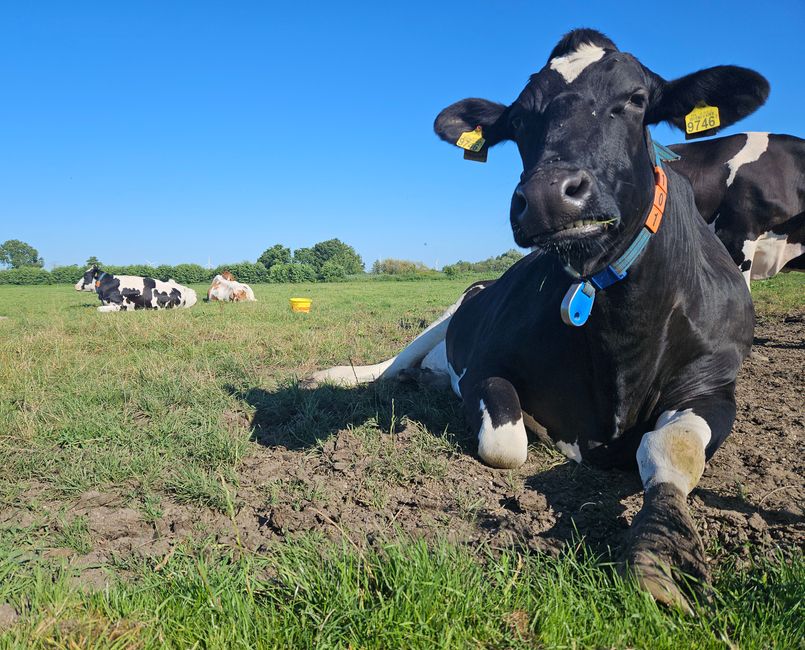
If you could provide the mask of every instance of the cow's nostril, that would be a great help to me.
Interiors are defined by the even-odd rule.
[[[582,198],[587,194],[590,188],[590,182],[587,176],[583,174],[579,174],[578,176],[568,179],[563,188],[564,195],[571,198]]]
[[[511,207],[511,214],[515,217],[519,218],[527,211],[528,205],[527,199],[524,193],[518,188],[513,195]]]

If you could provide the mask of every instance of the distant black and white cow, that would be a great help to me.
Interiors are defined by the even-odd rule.
[[[805,251],[805,140],[790,136],[755,132],[698,142],[672,145],[668,147],[681,156],[681,160],[670,162],[673,169],[685,175],[691,182],[699,211],[725,245],[733,259],[743,272],[746,282],[772,277],[788,264],[802,269]]]
[[[550,438],[567,456],[606,467],[637,465],[645,490],[643,506],[632,527],[626,556],[640,583],[660,601],[688,607],[685,597],[673,577],[680,571],[706,580],[707,572],[703,546],[689,513],[685,498],[698,483],[708,459],[729,435],[736,412],[734,394],[736,374],[751,345],[754,330],[751,298],[737,267],[698,213],[689,182],[657,160],[646,126],[665,120],[681,126],[687,114],[700,103],[718,107],[722,127],[747,116],[765,101],[769,84],[752,70],[731,66],[709,68],[670,82],[658,76],[595,30],[575,30],[562,39],[513,104],[507,106],[480,99],[467,99],[449,106],[436,118],[435,131],[449,143],[484,140],[480,154],[506,139],[517,142],[524,169],[511,202],[510,221],[518,245],[539,249],[521,260],[495,282],[473,288],[395,358],[373,366],[335,368],[315,374],[313,379],[350,384],[425,370],[449,380],[478,439],[478,456],[492,467],[513,468],[527,459],[527,427]]]
[[[97,310],[103,312],[145,309],[167,309],[181,307],[192,307],[197,301],[197,296],[194,290],[183,286],[172,280],[162,281],[147,277],[107,274],[94,265],[86,270],[81,279],[76,283],[75,288],[80,291],[95,290],[102,304]]]

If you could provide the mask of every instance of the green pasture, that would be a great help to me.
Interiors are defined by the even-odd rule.
[[[201,524],[163,558],[119,557],[109,568],[114,578],[102,589],[81,588],[76,558],[90,554],[95,544],[82,518],[64,519],[68,505],[90,490],[115,494],[150,521],[159,521],[167,502],[188,503],[235,520],[241,467],[258,449],[250,423],[260,400],[272,396],[273,418],[293,453],[317,454],[334,415],[304,396],[297,380],[324,366],[376,362],[394,354],[459,295],[470,279],[255,286],[257,304],[199,304],[189,310],[99,314],[97,297],[65,286],[0,287],[0,399],[0,648],[75,648],[439,647],[802,648],[804,635],[805,561],[801,554],[739,566],[728,558],[715,567],[715,602],[690,619],[658,607],[580,545],[558,558],[512,551],[494,552],[395,536],[367,546],[327,541],[314,533],[255,552],[236,544],[216,544]],[[367,412],[355,434],[381,445],[397,417],[426,422],[437,410],[451,430],[427,430],[401,457],[384,456],[388,466],[377,474],[377,499],[383,500],[384,480],[399,481],[416,471],[439,472],[432,451],[461,442],[459,409],[449,396],[426,396],[396,406],[391,389],[380,389],[345,407]],[[805,305],[805,274],[789,273],[754,285],[758,315],[786,313]],[[290,313],[288,298],[299,295],[313,298],[313,311],[306,315]],[[4,520],[3,513],[12,510],[26,515]]]

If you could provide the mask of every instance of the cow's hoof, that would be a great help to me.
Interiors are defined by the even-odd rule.
[[[667,484],[662,484],[651,488],[646,492],[643,506],[632,524],[626,557],[628,567],[640,586],[651,594],[657,602],[679,609],[688,614],[692,613],[689,599],[707,600],[709,589],[709,575],[703,544],[688,510],[685,495],[675,487]]]

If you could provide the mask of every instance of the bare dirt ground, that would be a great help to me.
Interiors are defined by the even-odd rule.
[[[472,454],[472,441],[466,437],[457,402],[447,395],[434,395],[429,389],[400,385],[383,392],[372,387],[347,390],[328,387],[308,391],[298,388],[281,395],[254,389],[241,398],[255,408],[253,418],[242,412],[229,415],[251,429],[257,443],[240,468],[237,486],[225,484],[231,499],[231,512],[176,503],[164,496],[158,515],[149,517],[131,503],[125,492],[87,492],[70,503],[66,519],[84,517],[93,549],[84,555],[67,547],[49,550],[84,568],[82,583],[106,580],[102,567],[116,558],[140,555],[162,560],[178,540],[212,534],[219,543],[259,550],[272,541],[314,530],[358,546],[400,533],[494,548],[514,546],[553,553],[581,536],[595,553],[615,552],[641,502],[640,482],[635,473],[601,470],[573,463],[535,442],[526,465],[514,472],[486,468]],[[803,457],[805,362],[805,313],[759,318],[752,357],[744,365],[738,383],[738,416],[731,436],[712,459],[698,488],[691,495],[692,512],[712,559],[726,553],[742,556],[801,546],[805,543],[805,463]],[[328,427],[303,440],[288,433],[299,409],[323,409],[336,415],[337,425]],[[361,401],[395,414],[379,422],[384,433],[366,435],[366,409],[354,406]],[[35,517],[31,510],[10,509],[0,513],[0,523],[15,520],[19,527]],[[45,487],[33,485],[22,501],[34,504]]]

